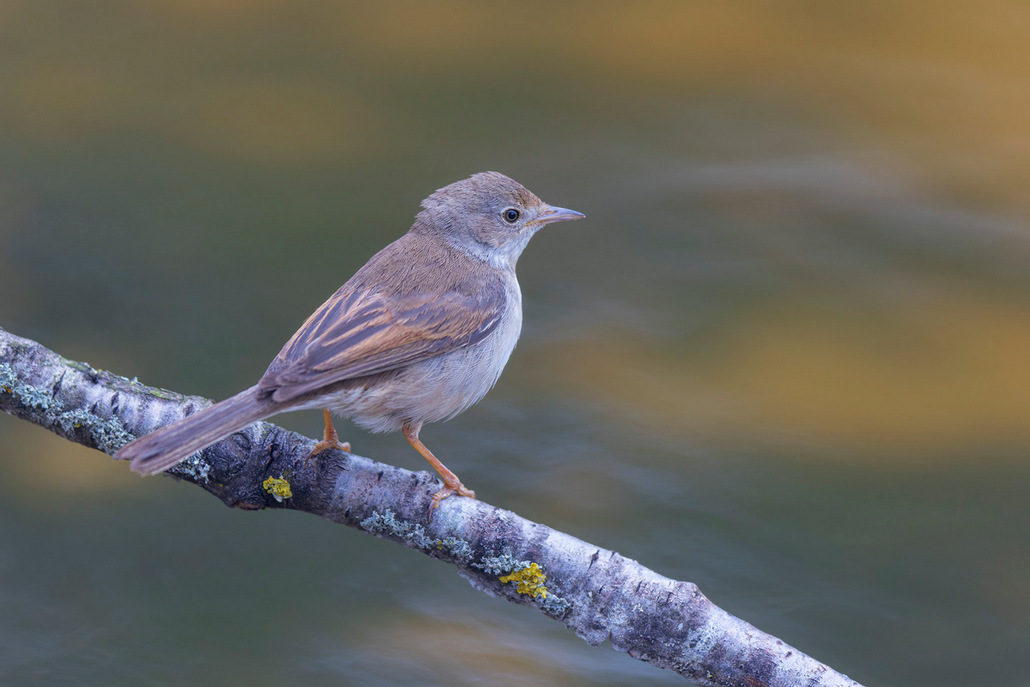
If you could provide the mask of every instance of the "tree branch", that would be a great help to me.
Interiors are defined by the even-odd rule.
[[[286,508],[308,512],[401,544],[453,565],[477,590],[537,609],[564,624],[593,646],[609,639],[614,648],[653,665],[673,670],[700,685],[855,687],[859,684],[714,605],[694,584],[666,578],[626,558],[478,500],[454,497],[444,501],[427,522],[430,500],[440,483],[426,472],[415,473],[342,452],[331,452],[306,465],[314,441],[261,421],[174,467],[170,473],[207,490],[229,506],[247,509]],[[207,400],[158,389],[63,358],[37,343],[0,330],[0,408],[73,441],[112,454],[125,443],[211,403]]]

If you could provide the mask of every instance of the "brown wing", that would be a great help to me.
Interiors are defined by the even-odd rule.
[[[272,391],[273,400],[280,402],[288,401],[340,381],[384,372],[421,360],[474,344],[488,336],[498,325],[505,307],[504,287],[499,284],[473,295],[451,291],[435,296],[415,294],[387,299],[363,289],[351,290],[345,285],[315,312],[286,344],[259,382],[259,387]]]

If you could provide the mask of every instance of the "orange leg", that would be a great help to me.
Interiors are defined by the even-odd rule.
[[[404,424],[402,432],[408,441],[430,464],[439,474],[442,478],[445,486],[433,496],[430,508],[430,512],[437,507],[440,502],[452,494],[475,498],[474,492],[463,485],[457,476],[439,461],[435,456],[420,440],[418,436],[421,428],[421,423],[408,422]]]
[[[311,453],[308,457],[305,462],[309,461],[317,455],[327,450],[342,450],[350,453],[351,447],[349,442],[341,443],[332,422],[330,413],[328,409],[324,409],[324,437],[322,441],[315,445]]]

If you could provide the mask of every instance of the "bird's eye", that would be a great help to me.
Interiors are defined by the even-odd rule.
[[[513,208],[508,208],[502,212],[502,216],[506,222],[513,224],[519,219],[520,213],[517,209]]]

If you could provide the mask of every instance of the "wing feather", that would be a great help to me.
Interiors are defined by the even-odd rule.
[[[433,296],[418,293],[387,298],[368,290],[343,287],[314,313],[286,344],[259,382],[259,387],[271,391],[275,401],[282,402],[297,398],[342,381],[389,371],[422,360],[475,344],[487,337],[498,325],[505,310],[505,295],[502,284],[495,284],[474,294],[452,291]]]

